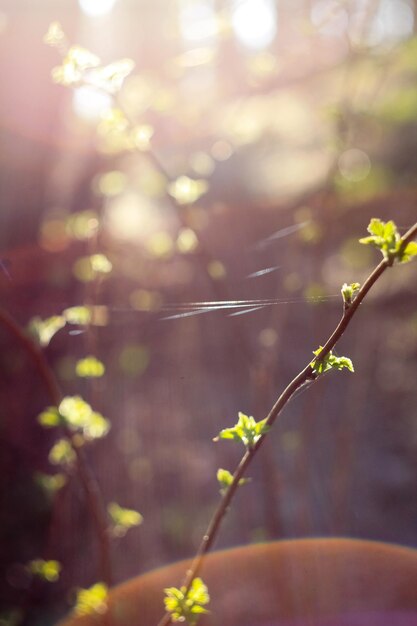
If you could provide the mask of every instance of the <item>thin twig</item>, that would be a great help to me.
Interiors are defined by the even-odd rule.
[[[101,578],[109,587],[112,582],[110,551],[110,542],[107,530],[107,523],[98,483],[89,465],[83,448],[74,444],[70,431],[65,429],[70,442],[76,455],[78,474],[81,483],[85,492],[92,520],[99,545],[99,569]],[[52,405],[58,407],[63,397],[61,390],[43,352],[6,311],[0,308],[0,322],[21,345],[24,350],[31,359],[46,388],[49,399]]]
[[[246,450],[233,475],[233,480],[220,501],[207,528],[190,568],[187,572],[184,580],[185,594],[190,590],[193,581],[200,571],[204,558],[214,543],[223,520],[239,485],[240,480],[261,446],[267,434],[263,434],[254,445]],[[339,341],[362,302],[372,287],[385,271],[389,267],[393,264],[393,258],[384,258],[375,268],[362,285],[353,301],[343,312],[342,318],[324,345],[318,360],[324,359]],[[272,426],[284,408],[294,395],[303,385],[314,382],[317,376],[310,362],[289,384],[279,397],[271,409],[266,419],[267,425]],[[417,222],[407,232],[402,238],[399,253],[403,251],[408,242],[415,238],[417,234]],[[171,613],[166,613],[157,626],[168,626],[171,622]]]

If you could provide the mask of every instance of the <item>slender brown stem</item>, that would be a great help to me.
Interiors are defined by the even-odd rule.
[[[76,455],[77,461],[78,476],[85,492],[90,513],[99,545],[100,576],[103,581],[110,586],[112,582],[110,551],[110,542],[107,527],[106,517],[97,481],[88,464],[84,449],[75,445],[70,432],[66,428],[66,433]],[[21,345],[24,350],[31,359],[45,386],[51,405],[58,407],[63,397],[61,390],[43,352],[6,311],[0,308],[0,322],[14,337]]]
[[[261,446],[267,434],[263,434],[252,447],[246,450],[234,473],[232,482],[220,501],[207,528],[190,568],[186,574],[183,585],[186,589],[185,594],[189,591],[193,581],[199,573],[205,556],[212,546],[231,502],[238,488],[240,480]],[[393,259],[384,258],[376,267],[364,282],[353,301],[344,311],[340,321],[324,345],[320,355],[320,361],[331,351],[342,336],[361,303],[372,287],[385,271],[389,267],[393,265]],[[298,390],[304,385],[315,381],[317,376],[310,362],[289,384],[280,395],[271,409],[266,419],[268,425],[272,426],[284,408]],[[407,232],[401,239],[400,252],[417,234],[417,222]],[[160,621],[158,626],[168,626],[171,622],[171,615],[167,612]]]
[[[100,578],[106,585],[111,586],[113,582],[111,561],[110,538],[108,531],[108,526],[100,489],[97,480],[90,467],[87,461],[84,449],[75,447],[79,477],[85,491],[91,517],[95,528],[97,541],[99,545],[99,564]]]
[[[9,313],[0,308],[0,323],[10,332],[21,345],[24,351],[29,355],[45,386],[52,406],[58,406],[62,399],[62,394],[54,375],[42,351],[37,345],[23,330],[15,321]]]

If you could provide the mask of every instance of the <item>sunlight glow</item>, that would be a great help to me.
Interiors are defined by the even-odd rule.
[[[179,17],[181,34],[184,39],[191,42],[197,42],[206,41],[215,38],[218,33],[218,25],[213,0],[182,0]]]
[[[89,121],[98,121],[100,118],[103,112],[110,108],[112,104],[112,99],[110,95],[91,86],[85,85],[74,90],[73,101],[73,108],[76,114],[83,119]]]
[[[86,14],[93,17],[107,14],[111,12],[117,0],[79,0],[79,4],[82,11]]]
[[[232,27],[238,39],[247,47],[253,49],[261,49],[268,46],[273,40],[276,34],[277,28],[277,17],[275,4],[270,0],[235,0],[232,17]]]
[[[412,36],[414,24],[414,13],[411,4],[408,0],[381,0],[378,5],[378,8],[367,32],[364,36],[366,44],[372,46],[395,44],[397,42]],[[365,10],[358,3],[358,10],[352,15],[350,29],[350,37],[353,43],[358,44],[364,43],[361,39],[361,25],[366,15]]]
[[[369,35],[371,45],[387,42],[396,41],[406,38],[412,35],[413,31],[414,14],[412,8],[408,2],[403,0],[382,0],[379,5],[375,20],[372,25]]]
[[[144,214],[147,218],[151,209],[140,206],[138,198],[135,194],[125,194],[116,198],[108,203],[105,209],[105,222],[106,228],[113,237],[126,240],[140,240],[144,232]]]
[[[141,195],[131,192],[127,192],[114,198],[109,198],[105,207],[104,217],[105,229],[110,235],[116,239],[128,241],[143,242],[147,242],[156,234],[160,233],[162,229],[166,225],[161,217],[155,208],[155,204],[145,195]],[[160,243],[160,241],[154,240],[153,245]]]
[[[341,3],[336,0],[320,0],[313,4],[311,11],[311,22],[321,35],[324,35],[330,37],[341,37],[345,33],[348,26],[348,15],[346,9]]]

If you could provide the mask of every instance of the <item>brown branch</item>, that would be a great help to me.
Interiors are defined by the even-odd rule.
[[[59,386],[43,353],[37,345],[24,331],[15,321],[8,312],[0,308],[0,322],[21,345],[24,351],[29,355],[45,386],[52,406],[58,406],[62,399],[62,395]]]
[[[76,456],[78,475],[84,490],[99,545],[100,575],[103,581],[110,586],[112,582],[110,551],[110,544],[105,513],[97,481],[88,463],[84,450],[74,444],[70,430],[65,430]],[[34,366],[43,382],[51,404],[58,407],[63,397],[61,390],[43,352],[6,311],[0,308],[0,322],[15,338],[33,362]]]
[[[187,572],[183,585],[186,589],[185,594],[189,591],[192,583],[200,571],[204,558],[212,546],[231,502],[238,488],[240,480],[261,446],[267,434],[263,434],[254,445],[246,450],[233,475],[233,480],[218,505],[204,535],[190,568]],[[345,308],[341,319],[337,326],[324,345],[318,360],[323,360],[340,339],[368,292],[389,266],[393,265],[393,258],[384,258],[376,267],[364,282],[351,304]],[[271,409],[266,419],[267,425],[272,426],[284,408],[298,390],[306,384],[314,382],[318,377],[310,362],[289,384],[279,397]],[[399,252],[403,251],[408,242],[417,236],[417,222],[407,232],[401,239]],[[171,622],[171,613],[166,613],[157,626],[168,626]]]

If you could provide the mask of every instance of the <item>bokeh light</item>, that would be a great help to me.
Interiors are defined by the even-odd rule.
[[[411,4],[405,0],[382,0],[379,5],[375,20],[370,30],[370,38],[372,43],[395,42],[406,38],[412,35],[414,24],[414,15]]]
[[[75,113],[81,118],[87,121],[95,122],[99,120],[104,111],[108,110],[111,106],[112,100],[110,95],[94,87],[87,85],[76,88],[74,91],[73,100],[73,108]]]
[[[273,40],[277,31],[277,17],[275,3],[271,0],[236,0],[232,10],[232,25],[238,39],[246,46],[251,49],[260,49],[268,46]]]
[[[333,37],[339,37],[343,36],[347,29],[349,21],[348,18],[348,14],[345,6],[337,0],[320,0],[312,4],[311,13],[311,22],[321,35]]]
[[[353,42],[357,44],[365,43],[370,46],[387,45],[391,45],[412,35],[414,26],[414,13],[411,4],[406,0],[380,0],[376,5],[376,10],[372,20],[366,28],[362,25],[367,23],[366,17],[367,5],[366,4],[357,3],[357,9],[353,12],[350,29],[350,36]]]
[[[395,221],[403,234],[415,219],[416,194],[417,46],[415,0],[38,0],[34,3],[7,0],[0,12],[0,66],[3,88],[0,100],[1,169],[0,288],[4,309],[23,326],[34,329],[64,395],[80,394],[112,423],[110,437],[85,450],[107,503],[114,501],[143,513],[145,524],[111,549],[114,583],[191,554],[218,500],[217,467],[233,468],[237,448],[211,442],[239,410],[262,419],[292,375],[312,359],[312,352],[328,335],[342,312],[342,283],[363,282],[377,261],[378,250],[358,243],[372,217]],[[357,374],[333,377],[295,397],[273,434],[274,445],[261,451],[243,500],[238,496],[217,544],[220,548],[252,538],[271,539],[335,534],[377,538],[417,545],[416,531],[409,514],[415,491],[415,367],[415,262],[387,272],[371,292],[339,349],[353,360]],[[102,578],[98,565],[99,547],[75,468],[48,467],[48,454],[56,442],[54,432],[41,430],[35,413],[51,404],[31,362],[9,333],[0,327],[0,375],[6,381],[0,396],[0,455],[7,492],[0,517],[10,541],[1,546],[6,566],[43,556],[62,558],[64,577],[55,589],[29,588],[28,598],[14,595],[6,580],[0,591],[0,624],[3,605],[34,609],[23,620],[25,624],[50,624],[67,610],[72,588]],[[51,493],[61,487],[64,473],[68,486],[54,505]],[[32,474],[50,471],[40,490]]]
[[[117,0],[78,0],[81,10],[87,15],[92,17],[105,15],[111,12]]]
[[[354,148],[344,151],[340,156],[338,160],[338,165],[340,173],[349,181],[360,181],[365,179],[368,175],[371,169],[371,162],[367,153],[362,150]]]
[[[190,43],[199,42],[209,42],[216,38],[218,33],[218,22],[216,18],[215,6],[213,0],[181,0],[179,16],[180,28],[182,36],[185,41]]]

